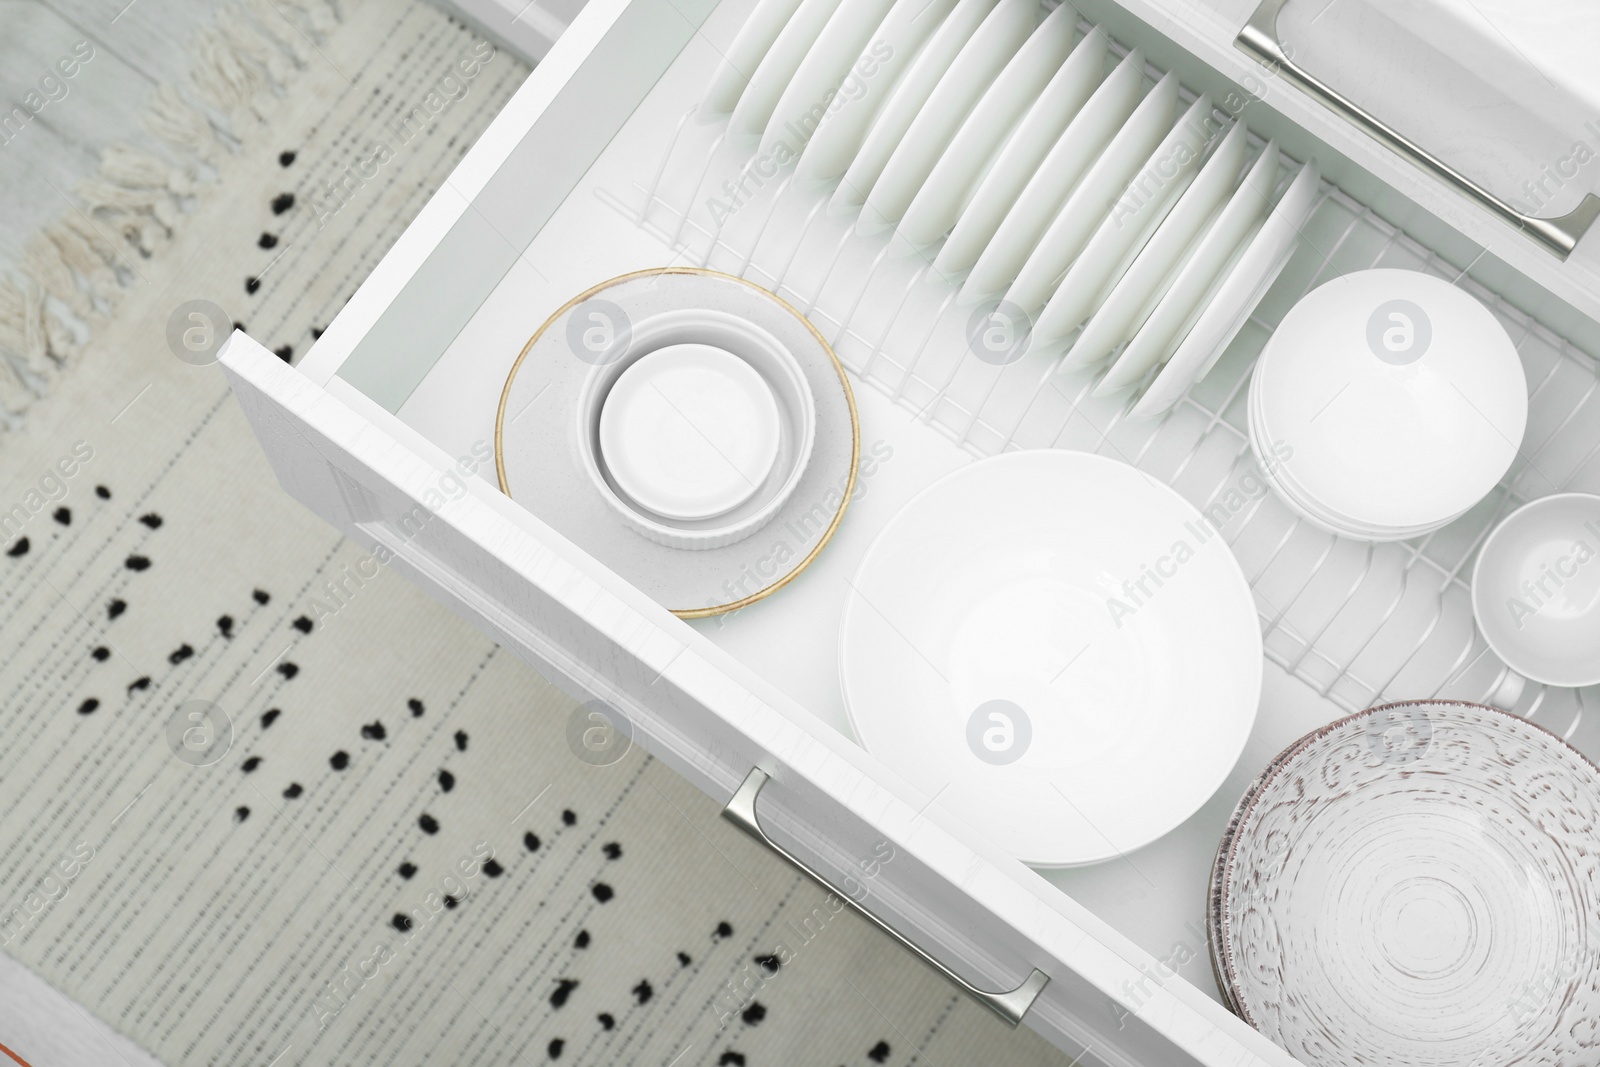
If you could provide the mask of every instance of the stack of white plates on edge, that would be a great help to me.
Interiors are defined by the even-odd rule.
[[[1526,425],[1528,402],[1525,374],[1513,343],[1489,309],[1457,287],[1430,275],[1404,270],[1374,269],[1341,276],[1315,289],[1290,310],[1262,352],[1253,375],[1248,402],[1249,439],[1264,476],[1290,508],[1321,529],[1367,542],[1407,540],[1444,527],[1491,492],[1516,457]]]

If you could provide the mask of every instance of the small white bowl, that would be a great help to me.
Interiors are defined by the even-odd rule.
[[[777,514],[799,483],[811,456],[816,428],[815,402],[800,365],[784,345],[766,330],[738,316],[709,309],[686,308],[665,312],[632,324],[627,349],[620,357],[592,368],[579,391],[576,426],[578,456],[595,490],[627,525],[652,542],[689,551],[724,547],[754,534]],[[711,452],[725,451],[744,476],[732,480],[705,473],[683,482],[670,473],[676,464],[656,462],[675,450],[680,475],[697,425],[703,430],[712,432]],[[671,430],[658,457],[648,455],[647,429],[628,416],[658,417],[669,404],[652,408],[640,402],[663,386],[688,418]],[[678,374],[699,375],[702,385],[715,379],[723,407],[709,396],[690,405],[669,381]],[[613,395],[621,406],[607,419]]]
[[[1533,681],[1559,687],[1580,687],[1600,683],[1600,496],[1583,493],[1564,493],[1537,499],[1514,511],[1493,530],[1480,550],[1472,575],[1472,603],[1477,624],[1489,645],[1511,670]]]

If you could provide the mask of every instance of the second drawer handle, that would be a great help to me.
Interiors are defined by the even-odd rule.
[[[1331,110],[1366,130],[1377,141],[1438,177],[1513,226],[1526,233],[1565,261],[1600,213],[1600,198],[1589,192],[1574,210],[1560,217],[1545,218],[1524,214],[1395,130],[1290,60],[1277,34],[1278,15],[1288,0],[1262,0],[1236,38],[1235,46],[1278,73]]]
[[[770,776],[759,768],[755,768],[746,777],[723,811],[726,818],[852,907],[863,917],[915,955],[985,1007],[1015,1028],[1049,981],[1049,977],[1036,968],[1022,984],[1009,991],[991,992],[973,986],[851,897],[834,886],[823,876],[772,840],[761,827],[756,812],[756,799]]]

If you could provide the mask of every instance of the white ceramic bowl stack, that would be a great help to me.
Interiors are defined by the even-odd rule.
[[[1438,278],[1412,271],[1381,269],[1350,273],[1323,284],[1290,310],[1264,349],[1253,374],[1248,401],[1249,438],[1265,477],[1288,506],[1314,525],[1344,536],[1371,541],[1409,540],[1445,526],[1484,498],[1508,470],[1522,441],[1528,410],[1526,379],[1514,345],[1493,314],[1462,290]]]
[[[1032,351],[1065,355],[1060,366],[1080,371],[1114,359],[1095,391],[1101,396],[1149,385],[1132,409],[1137,416],[1158,416],[1210,370],[1291,255],[1320,192],[1317,168],[1309,162],[1291,177],[1272,142],[1248,162],[1248,138],[1232,98],[1217,103],[1204,94],[1183,106],[1176,78],[1168,74],[1147,91],[1144,56],[1136,49],[1112,65],[1107,37],[1095,28],[1076,41],[1079,13],[1065,2],[1046,15],[1037,0],[764,0],[760,0],[714,74],[700,111],[705,120],[731,112],[730,129],[767,155],[786,145],[805,183],[838,181],[829,201],[834,211],[855,211],[861,235],[893,229],[893,242],[933,260],[929,277],[959,286],[962,305],[996,302],[1014,327],[1019,310],[1030,321]]]

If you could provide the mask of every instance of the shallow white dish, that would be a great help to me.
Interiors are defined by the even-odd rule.
[[[895,86],[889,98],[875,117],[830,201],[830,209],[844,213],[863,204],[893,153],[942,78],[964,46],[996,6],[996,0],[957,0],[956,5],[939,24]]]
[[[960,209],[953,230],[935,258],[935,270],[947,276],[966,270],[974,264],[1029,181],[1040,168],[1053,147],[1099,86],[1109,45],[1098,26],[1085,35],[1021,121],[1013,137],[1005,143],[990,170],[982,176],[970,200]]]
[[[1176,278],[1179,266],[1236,187],[1247,146],[1247,131],[1243,123],[1235,123],[1170,213],[1073,344],[1064,359],[1068,365],[1085,365],[1096,361],[1132,337],[1167,285]],[[1149,368],[1118,360],[1096,388],[1095,395],[1103,395],[1136,382]]]
[[[1078,12],[1064,2],[1036,28],[983,94],[944,149],[897,225],[897,234],[917,248],[934,242],[951,228],[975,183],[1029,105],[1036,103],[1071,53]]]
[[[1208,373],[1286,264],[1317,201],[1319,176],[1314,160],[1304,164],[1262,226],[1207,299],[1203,309],[1156,378],[1131,411],[1137,417],[1151,417],[1167,410],[1196,382]]]
[[[891,96],[898,79],[908,70],[923,44],[955,6],[956,0],[897,0],[853,63],[857,81],[845,80],[851,88],[833,99],[805,147],[796,168],[796,177],[805,181],[825,181],[841,176],[861,147],[873,120]]]
[[[1123,275],[1132,260],[1187,189],[1198,170],[1205,147],[1215,129],[1209,95],[1201,94],[1148,158],[1064,275],[1040,314],[1035,327],[1035,342],[1044,345],[1068,336],[1099,306]]]
[[[1177,275],[1147,314],[1141,312],[1143,322],[1111,368],[1114,372],[1125,363],[1128,382],[1134,381],[1151,368],[1167,360],[1200,309],[1203,295],[1217,284],[1227,264],[1265,217],[1278,176],[1279,152],[1275,141],[1269,141],[1225,206],[1179,268]]]
[[[1008,210],[993,235],[981,251],[961,289],[959,299],[964,303],[975,303],[1002,291],[1018,274],[1052,219],[1139,106],[1144,64],[1143,54],[1135,48],[1118,64],[1068,126]]]
[[[1123,463],[1090,453],[1043,450],[1007,453],[963,467],[914,497],[879,533],[853,580],[841,627],[841,678],[851,723],[865,747],[1022,861],[1041,867],[1093,863],[1138,848],[1183,822],[1217,789],[1235,763],[1254,722],[1261,684],[1262,652],[1254,599],[1224,539],[1177,493]]]
[[[627,367],[610,388],[601,406],[599,425],[599,460],[629,502],[664,518],[695,520],[722,516],[751,497],[772,471],[780,446],[780,413],[771,387],[750,363],[725,349],[702,343],[682,343],[651,350]]]
[[[1237,1013],[1309,1067],[1589,1062],[1600,997],[1592,961],[1598,930],[1592,887],[1600,883],[1600,858],[1592,844],[1600,816],[1600,771],[1576,750],[1538,726],[1490,707],[1446,701],[1417,701],[1371,708],[1306,736],[1278,758],[1242,801],[1219,859],[1208,915],[1219,979]]]
[[[736,34],[728,50],[716,67],[698,112],[701,121],[708,121],[734,110],[748,83],[751,73],[756,70],[800,4],[801,0],[761,0]]]
[[[806,56],[840,5],[841,0],[803,0],[797,8],[752,74],[732,113],[729,129],[736,134],[760,135],[766,128],[782,95],[791,82]]]
[[[779,140],[797,158],[836,97],[840,86],[865,48],[870,44],[869,38],[889,11],[891,0],[843,0],[807,52],[779,99],[763,132],[758,152],[763,155],[773,152]]]
[[[939,81],[893,151],[867,197],[857,225],[865,232],[874,232],[897,223],[934,168],[945,149],[979,99],[1028,40],[1037,20],[1037,0],[1001,0],[963,47]],[[1069,18],[1074,12],[1066,7]]]
[[[1496,655],[1521,676],[1550,686],[1581,687],[1600,683],[1600,496],[1582,493],[1562,493],[1534,500],[1512,513],[1491,532],[1479,552],[1472,576],[1473,609],[1479,629]]]
[[[1111,213],[1118,198],[1138,170],[1173,126],[1178,96],[1178,81],[1170,72],[1147,95],[1103,152],[1095,159],[1040,238],[1007,289],[1005,299],[1032,315],[1044,305],[1057,281],[1079,255],[1088,240]]]
[[[1291,309],[1263,350],[1254,373],[1261,378],[1257,417],[1261,432],[1293,446],[1279,476],[1323,511],[1355,526],[1402,529],[1445,523],[1481,500],[1508,470],[1521,444],[1528,412],[1526,377],[1514,345],[1494,315],[1456,285],[1420,272],[1381,268],[1344,275],[1316,288]]]

